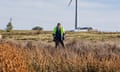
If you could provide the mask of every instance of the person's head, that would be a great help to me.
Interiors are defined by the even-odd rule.
[[[57,27],[60,28],[61,27],[61,23],[57,23]]]

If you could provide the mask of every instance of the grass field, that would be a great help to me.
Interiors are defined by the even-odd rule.
[[[44,31],[28,31],[24,30],[26,31],[15,31],[8,33],[9,32],[0,31],[0,35],[1,33],[3,35],[3,39],[0,40],[0,72],[120,72],[120,33],[115,33],[95,32],[66,32],[66,36],[65,41],[66,47],[65,49],[60,46],[58,49],[55,49],[53,45],[52,36],[51,32],[46,32],[48,31],[42,32]]]
[[[2,34],[4,39],[8,39],[23,40],[38,40],[47,41],[49,41],[47,42],[52,41],[52,32],[50,31],[39,31],[25,30],[17,30],[10,32],[0,31],[0,34]],[[66,40],[73,39],[77,39],[90,40],[97,41],[98,40],[102,41],[107,40],[116,40],[120,39],[120,32],[66,32]]]

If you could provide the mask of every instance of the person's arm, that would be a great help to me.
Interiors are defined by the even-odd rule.
[[[64,27],[62,31],[63,31],[63,41],[65,38],[65,32]]]
[[[65,34],[65,29],[63,27],[63,37]]]
[[[56,32],[56,28],[54,28],[52,32],[52,35],[55,36]]]
[[[56,32],[56,28],[54,28],[52,32],[53,37],[53,41],[55,41]]]

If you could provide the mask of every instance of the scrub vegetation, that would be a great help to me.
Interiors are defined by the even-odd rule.
[[[3,39],[0,40],[0,72],[120,72],[120,48],[119,33],[113,33],[93,32],[79,32],[77,33],[67,32],[65,41],[66,47],[65,49],[60,46],[59,48],[55,49],[53,45],[51,32],[41,32],[37,31],[33,32],[28,31],[20,32],[22,31],[8,32],[7,33],[2,31],[1,32],[2,36],[3,34]],[[25,35],[26,37],[26,38],[24,37]],[[21,38],[23,37],[24,39]]]

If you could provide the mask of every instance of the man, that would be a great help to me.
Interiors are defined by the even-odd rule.
[[[55,48],[57,48],[60,42],[62,46],[64,48],[65,48],[64,44],[63,40],[64,42],[64,37],[65,33],[64,29],[59,22],[57,25],[53,30],[53,36],[55,44]]]

